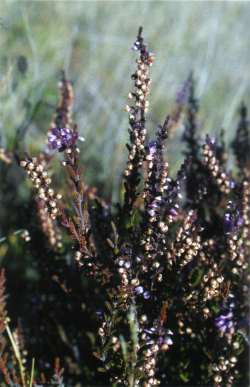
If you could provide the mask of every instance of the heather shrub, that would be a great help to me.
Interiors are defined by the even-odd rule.
[[[34,155],[16,147],[14,153],[2,147],[0,157],[6,176],[12,176],[11,185],[26,178],[31,197],[13,203],[15,211],[19,211],[23,227],[1,239],[1,243],[9,241],[10,254],[22,255],[24,261],[12,270],[2,271],[0,281],[1,384],[13,386],[37,386],[41,385],[80,386],[110,385],[115,386],[224,386],[247,385],[249,311],[247,298],[249,278],[248,261],[250,246],[250,144],[247,109],[243,101],[239,109],[239,122],[230,149],[226,149],[223,129],[217,138],[200,136],[199,105],[195,90],[195,77],[191,72],[177,92],[174,105],[162,124],[157,125],[153,139],[149,136],[147,119],[151,87],[150,70],[155,58],[144,41],[140,27],[133,49],[137,55],[136,66],[131,78],[132,86],[125,109],[128,115],[129,140],[126,144],[128,159],[119,188],[121,201],[115,202],[105,199],[100,190],[86,184],[84,167],[80,162],[80,154],[88,145],[88,138],[82,139],[72,113],[74,98],[73,88],[65,73],[61,74],[58,102],[42,150]],[[168,162],[167,139],[182,127],[183,161],[177,173],[171,173]],[[23,287],[16,309],[7,307],[12,294],[20,291],[20,283]],[[57,171],[58,163],[62,168],[59,176]],[[16,281],[17,273],[21,280]]]

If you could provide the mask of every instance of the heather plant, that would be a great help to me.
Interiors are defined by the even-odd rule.
[[[125,110],[128,114],[129,138],[127,145],[128,160],[123,174],[120,203],[112,203],[102,198],[101,192],[86,184],[80,154],[88,144],[88,138],[80,145],[82,138],[72,116],[73,86],[63,72],[59,86],[59,100],[48,131],[47,140],[41,152],[35,155],[1,149],[1,160],[7,166],[22,169],[32,190],[31,209],[39,225],[40,235],[31,230],[22,230],[15,235],[22,238],[34,255],[39,278],[27,287],[28,300],[23,307],[21,319],[14,328],[6,306],[6,292],[11,298],[12,288],[5,289],[5,273],[1,271],[0,284],[0,319],[1,351],[0,364],[2,385],[19,386],[37,386],[42,385],[75,386],[99,385],[152,387],[156,385],[223,386],[247,385],[248,339],[249,319],[248,300],[250,237],[250,150],[249,124],[246,107],[242,102],[238,127],[231,148],[234,154],[235,168],[228,169],[229,150],[226,149],[223,130],[218,139],[207,135],[205,139],[200,137],[199,104],[196,96],[194,75],[190,74],[178,91],[173,109],[156,129],[154,138],[149,138],[147,118],[151,88],[151,68],[155,57],[148,48],[140,28],[132,48],[137,55],[135,71],[132,75],[132,87]],[[167,143],[169,134],[174,135],[176,128],[183,126],[183,162],[174,176],[169,169]],[[64,171],[65,181],[58,181],[53,173],[54,165],[59,163]]]

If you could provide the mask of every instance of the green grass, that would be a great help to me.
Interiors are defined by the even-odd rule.
[[[127,116],[123,109],[131,85],[130,75],[134,67],[135,54],[130,50],[139,25],[144,25],[144,35],[152,51],[156,53],[156,60],[152,70],[152,92],[148,128],[152,129],[162,120],[173,104],[176,90],[192,68],[197,80],[197,92],[201,100],[201,115],[202,132],[216,133],[221,127],[225,128],[229,141],[236,122],[236,110],[241,100],[250,101],[249,73],[250,52],[247,48],[250,13],[250,4],[242,2],[211,2],[103,1],[79,2],[43,1],[15,2],[2,0],[0,15],[0,128],[3,146],[12,148],[16,131],[20,126],[27,127],[26,136],[21,139],[21,148],[34,152],[42,148],[57,96],[57,82],[60,70],[64,68],[74,84],[75,94],[75,116],[80,132],[86,139],[81,155],[87,167],[87,179],[104,185],[110,193],[120,177],[126,157],[124,146],[127,136]],[[172,163],[180,160],[181,152],[178,145],[178,139],[181,134],[181,127],[176,134],[176,139],[170,141],[169,150]],[[28,65],[27,71],[23,74],[16,64],[21,57],[25,57]]]

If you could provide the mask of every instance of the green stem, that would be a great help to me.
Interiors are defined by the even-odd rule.
[[[8,323],[6,323],[6,330],[10,340],[15,356],[18,362],[21,379],[22,385],[24,387],[26,387],[25,376],[25,372],[22,361],[21,356],[19,349],[17,345],[10,329]]]

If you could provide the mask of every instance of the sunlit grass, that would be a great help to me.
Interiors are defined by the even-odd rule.
[[[156,54],[156,60],[152,72],[153,85],[148,127],[152,129],[161,121],[170,109],[175,97],[176,90],[192,68],[197,78],[197,91],[202,103],[200,118],[202,132],[216,133],[223,126],[229,139],[234,128],[237,108],[242,99],[250,101],[249,77],[249,67],[250,51],[246,49],[246,38],[250,14],[250,5],[242,2],[222,2],[117,2],[113,1],[97,2],[17,2],[1,1],[0,44],[1,48],[0,61],[0,126],[3,146],[12,147],[17,128],[27,126],[26,136],[20,139],[22,148],[36,147],[42,148],[56,99],[57,85],[60,70],[65,69],[74,84],[75,95],[75,116],[80,132],[87,139],[82,158],[88,167],[87,178],[105,184],[109,191],[112,183],[116,184],[119,179],[126,154],[120,150],[124,147],[127,136],[127,116],[123,111],[129,89],[128,76],[131,72],[134,56],[129,50],[139,25],[143,25],[146,40],[150,42],[150,47]],[[173,164],[181,157],[177,139],[173,140],[170,151],[174,155]],[[27,60],[27,71],[23,73],[18,68],[17,63],[21,56]]]

